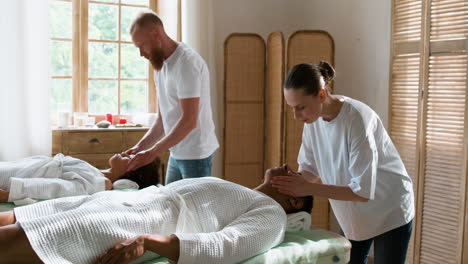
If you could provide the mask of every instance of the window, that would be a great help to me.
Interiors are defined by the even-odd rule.
[[[148,71],[149,66],[147,61],[139,56],[139,52],[132,43],[128,30],[133,19],[138,12],[145,10],[148,6],[147,0],[133,1],[132,6],[114,1],[89,1],[88,11],[88,112],[102,114],[107,112],[121,114],[128,114],[147,111]]]
[[[149,0],[54,0],[51,4],[50,12],[51,26],[51,54],[52,82],[51,103],[53,112],[63,111],[72,112],[87,112],[92,115],[102,116],[106,113],[111,113],[115,115],[128,115],[145,112],[156,112],[156,96],[153,80],[153,71],[147,60],[141,57],[137,48],[133,45],[129,31],[130,25],[137,13],[148,8],[155,10],[159,9],[165,13],[160,15],[167,27],[166,31],[173,32],[176,27],[174,39],[181,39],[178,33],[179,21],[177,10],[181,1],[167,0],[163,1]],[[176,12],[165,12],[166,6],[175,6]]]
[[[466,142],[467,132],[465,121],[467,110],[467,95],[468,4],[467,0],[393,0],[392,61],[391,71],[390,100],[391,115],[390,133],[413,180],[416,202],[416,215],[413,236],[407,263],[468,263],[468,256],[467,244],[468,235],[465,216],[466,212],[467,156]]]

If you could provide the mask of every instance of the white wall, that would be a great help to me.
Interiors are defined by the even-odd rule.
[[[215,40],[215,48],[216,72],[210,72],[216,75],[216,85],[212,94],[214,117],[217,129],[217,133],[221,145],[223,141],[224,111],[223,75],[224,67],[223,49],[225,39],[232,33],[257,33],[266,40],[270,32],[281,31],[286,39],[293,32],[297,30],[324,30],[329,32],[334,39],[335,45],[335,66],[337,73],[334,86],[336,93],[345,95],[363,101],[373,108],[380,116],[384,124],[388,122],[388,96],[389,74],[391,1],[359,0],[247,0],[214,0],[213,4]],[[215,156],[213,171],[214,175],[222,175],[222,147]]]

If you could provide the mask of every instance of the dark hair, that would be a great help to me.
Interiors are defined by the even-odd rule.
[[[158,26],[163,26],[163,22],[162,21],[156,13],[150,10],[148,10],[143,12],[139,13],[132,23],[130,29],[130,34],[134,34],[132,33],[138,28],[140,28],[145,27],[149,25]]]
[[[322,87],[322,78],[326,88],[326,86],[334,79],[335,73],[334,69],[328,62],[322,61],[318,64],[299,64],[294,66],[290,71],[284,83],[284,89],[303,89],[306,95],[311,95],[316,96]]]
[[[303,204],[302,208],[295,208],[291,207],[289,210],[285,210],[287,214],[290,214],[299,212],[304,211],[308,213],[310,213],[312,212],[313,204],[313,200],[314,200],[313,196],[305,196],[303,197],[297,197],[297,199],[303,199]]]
[[[139,189],[142,189],[148,187],[152,185],[157,185],[159,182],[159,175],[160,159],[156,157],[156,160],[147,165],[141,167],[136,170],[127,172],[125,175],[120,178],[121,179],[126,179],[131,180],[135,182],[139,185]]]
[[[305,196],[304,199],[304,203],[302,208],[301,211],[306,211],[304,212],[310,213],[312,212],[314,197],[312,196]]]

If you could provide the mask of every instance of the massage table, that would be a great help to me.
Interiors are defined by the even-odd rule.
[[[286,232],[284,241],[276,247],[241,262],[243,264],[261,264],[265,263],[272,264],[304,264],[308,263],[327,264],[344,264],[349,262],[351,245],[347,239],[335,233],[322,229],[312,228],[312,230],[291,232]],[[158,257],[141,263],[148,264],[169,264],[170,262],[165,257]],[[12,203],[0,203],[0,212],[11,210],[16,206]]]

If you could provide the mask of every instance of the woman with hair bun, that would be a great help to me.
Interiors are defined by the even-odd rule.
[[[345,96],[332,95],[327,88],[336,72],[328,62],[321,62],[317,64],[299,64],[292,68],[285,81],[283,89],[286,103],[293,109],[294,118],[305,123],[298,158],[300,176],[294,175],[277,176],[272,180],[273,186],[283,193],[297,197],[309,195],[320,196],[328,198],[344,234],[352,243],[350,263],[367,263],[367,259],[372,242],[374,242],[374,263],[404,263],[411,234],[414,215],[414,198],[412,182],[394,145],[377,114],[366,104]]]

